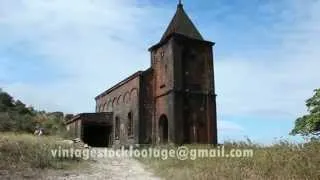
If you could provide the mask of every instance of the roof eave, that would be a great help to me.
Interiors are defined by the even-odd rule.
[[[97,96],[95,97],[95,101],[96,100],[102,96],[103,96],[110,93],[111,92],[119,87],[120,87],[125,84],[129,81],[137,77],[138,76],[139,76],[144,72],[142,71],[137,71],[137,72],[126,78],[110,88],[105,91],[101,93]]]
[[[149,48],[148,51],[153,51],[153,50],[158,48],[160,47],[167,42],[173,37],[179,37],[193,41],[196,41],[207,44],[211,46],[214,46],[215,44],[215,42],[214,42],[203,40],[192,38],[182,34],[177,33],[173,33],[169,35],[165,38],[165,39],[154,45]]]

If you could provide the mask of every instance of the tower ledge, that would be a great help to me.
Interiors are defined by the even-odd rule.
[[[150,51],[151,51],[160,47],[164,44],[168,42],[170,39],[174,37],[175,38],[188,40],[201,43],[206,44],[212,46],[216,45],[215,44],[215,42],[208,41],[204,40],[202,40],[191,38],[182,34],[176,33],[172,33],[169,35],[164,39],[158,43],[152,46],[147,50]]]

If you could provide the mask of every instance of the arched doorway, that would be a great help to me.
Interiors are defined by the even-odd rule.
[[[159,129],[160,143],[168,143],[168,120],[166,116],[167,115],[161,115],[159,121]]]

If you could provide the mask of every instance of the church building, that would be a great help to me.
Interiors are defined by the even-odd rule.
[[[144,71],[138,71],[109,89],[96,96],[96,113],[82,113],[67,121],[67,128],[86,143],[92,146],[109,146],[143,144],[160,144],[164,143],[185,144],[197,143],[202,144],[217,144],[217,124],[216,101],[214,77],[213,50],[214,43],[209,41],[204,40],[202,36],[186,13],[181,3],[179,3],[175,14],[169,25],[158,43],[149,48],[151,67]]]

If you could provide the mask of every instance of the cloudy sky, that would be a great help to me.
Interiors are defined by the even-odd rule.
[[[149,67],[149,56],[147,48],[158,42],[176,9],[177,0],[23,0],[0,0],[0,87],[22,101],[40,110],[74,113],[95,111],[94,97],[101,92],[138,70],[143,70]],[[216,42],[215,53],[216,88],[218,107],[219,140],[240,140],[248,137],[254,141],[262,143],[270,143],[280,138],[301,139],[288,136],[296,118],[306,112],[304,101],[312,96],[314,88],[320,88],[320,0],[245,0],[204,0],[198,1],[184,0],[184,8],[201,32],[205,39]]]

